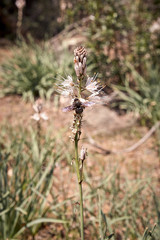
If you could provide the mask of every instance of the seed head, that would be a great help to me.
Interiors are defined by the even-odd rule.
[[[78,77],[82,76],[86,74],[86,62],[87,52],[85,48],[81,46],[77,47],[74,51],[74,66],[77,77]]]

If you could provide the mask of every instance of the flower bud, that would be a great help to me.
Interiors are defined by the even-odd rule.
[[[74,51],[74,66],[77,77],[79,77],[83,75],[85,75],[86,71],[86,59],[87,53],[85,48],[81,46],[77,47]]]
[[[83,63],[82,64],[84,69],[86,65],[86,57],[83,58]]]
[[[80,154],[80,160],[83,161],[86,159],[87,153],[87,149],[82,146]]]

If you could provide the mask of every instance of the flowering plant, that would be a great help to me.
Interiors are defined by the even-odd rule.
[[[20,37],[21,35],[22,20],[23,18],[23,8],[24,8],[26,4],[26,0],[16,0],[15,4],[18,9],[18,13],[17,26],[17,37]]]
[[[83,165],[87,155],[87,150],[83,147],[81,148],[80,157],[78,149],[79,147],[79,142],[81,134],[81,128],[82,124],[83,112],[86,107],[90,107],[96,104],[99,99],[99,94],[102,89],[102,87],[97,80],[97,74],[93,77],[87,76],[86,71],[86,67],[87,53],[85,47],[79,46],[74,51],[74,68],[76,73],[77,79],[75,83],[72,77],[68,76],[66,79],[62,79],[59,85],[58,90],[60,94],[66,97],[71,97],[71,105],[67,106],[63,108],[63,112],[74,111],[74,118],[72,127],[72,131],[73,135],[72,139],[74,143],[75,151],[75,168],[77,176],[79,186],[80,200],[80,209],[81,231],[81,240],[84,240],[84,227],[83,204],[83,190],[82,186],[83,180]],[[85,91],[89,92],[89,96],[88,99],[82,98],[82,93]]]

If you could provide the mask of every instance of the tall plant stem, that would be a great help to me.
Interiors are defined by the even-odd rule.
[[[81,232],[81,240],[84,240],[84,218],[83,214],[84,216],[83,211],[83,196],[82,181],[82,177],[80,173],[79,159],[78,150],[78,140],[79,142],[78,136],[78,132],[77,130],[75,137],[75,158],[76,170],[78,181],[79,187],[80,203],[80,216]]]
[[[81,240],[84,240],[84,220],[83,205],[83,194],[82,181],[79,183],[79,187],[80,199],[80,212],[81,226]]]
[[[84,76],[82,76],[78,78],[79,86],[79,98],[81,98],[82,84],[82,83]]]
[[[80,203],[80,217],[81,233],[81,240],[84,240],[84,218],[83,201],[83,192],[82,183],[83,181],[82,176],[83,172],[82,174],[83,167],[81,170],[80,167],[81,167],[79,161],[78,147],[79,137],[79,131],[78,127],[81,123],[78,121],[82,121],[77,119],[76,122],[76,132],[74,142],[75,140],[75,158],[76,170],[78,181],[79,187]],[[79,98],[81,98],[81,94],[82,84],[83,76],[82,76],[78,78],[79,86],[79,90],[78,95],[79,93]]]
[[[38,149],[40,155],[41,148],[40,150],[41,138],[41,124],[39,120],[37,123],[37,137]]]
[[[21,36],[21,30],[23,15],[23,10],[24,9],[20,8],[18,10],[18,15],[17,28],[17,36],[20,40]]]

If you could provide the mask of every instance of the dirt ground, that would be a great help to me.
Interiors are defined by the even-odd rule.
[[[129,178],[131,172],[134,172],[138,174],[138,169],[149,169],[151,175],[160,176],[159,161],[156,144],[156,139],[154,134],[143,144],[133,151],[126,153],[125,150],[141,139],[148,131],[148,128],[139,126],[133,114],[131,114],[120,116],[115,112],[102,105],[91,108],[85,109],[82,131],[82,137],[80,144],[84,145],[90,153],[96,154],[97,157],[101,159],[105,166],[110,159],[114,159],[115,163],[121,162],[121,168],[120,170],[122,174],[127,174]],[[22,97],[12,96],[1,98],[0,103],[0,122],[8,125],[9,126],[34,126],[35,122],[30,118],[34,112],[31,103],[27,103],[20,98]],[[54,105],[54,102],[47,102],[45,105],[45,111],[49,117],[48,121],[43,123],[43,129],[45,130],[49,127],[54,134],[64,128],[65,135],[63,137],[69,144],[69,137],[71,134],[70,126],[72,125],[73,114],[72,112],[64,113],[61,110],[65,104],[61,105],[58,110]],[[93,164],[93,159],[88,157],[86,164],[91,165]],[[94,140],[96,144],[106,151],[106,153],[94,145],[90,139]]]

